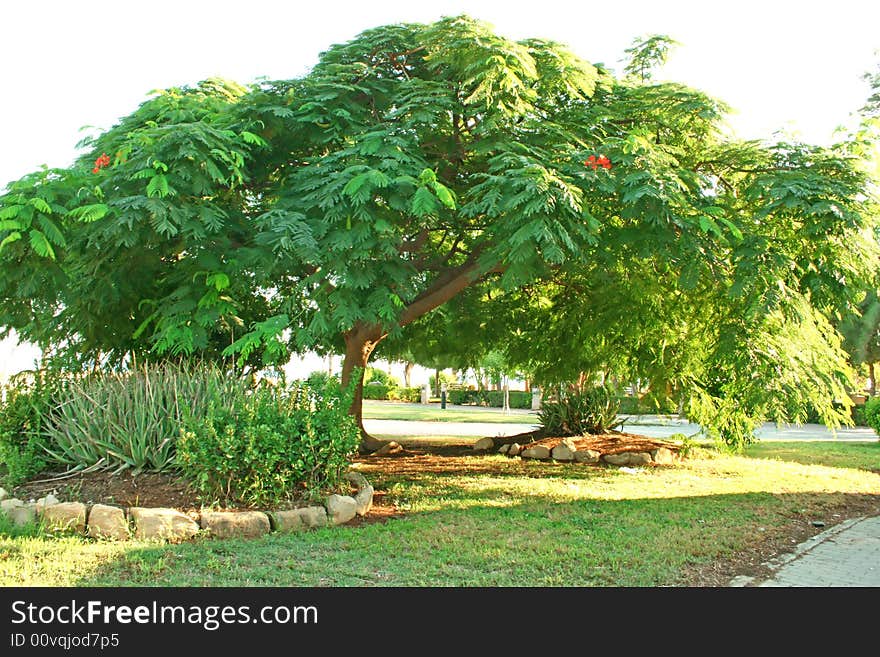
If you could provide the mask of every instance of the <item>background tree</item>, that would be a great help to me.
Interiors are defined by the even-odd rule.
[[[720,136],[724,105],[683,85],[622,79],[577,58],[562,45],[538,39],[510,41],[470,18],[456,17],[428,25],[389,25],[329,48],[305,77],[244,87],[216,81],[161,93],[111,129],[85,144],[88,152],[69,169],[39,172],[13,184],[0,201],[0,325],[16,328],[24,339],[84,356],[101,353],[121,361],[132,353],[153,357],[204,355],[279,364],[293,351],[319,350],[345,354],[341,379],[358,384],[352,411],[360,423],[363,369],[379,344],[475,286],[486,285],[510,296],[527,283],[586,279],[594,291],[601,275],[596,263],[612,264],[622,286],[656,276],[659,289],[680,290],[708,308],[687,319],[692,333],[707,333],[701,345],[712,355],[690,379],[701,393],[700,418],[726,431],[763,416],[769,403],[781,413],[797,412],[799,401],[772,400],[749,380],[758,360],[767,373],[782,365],[784,340],[812,339],[810,395],[826,416],[846,377],[827,318],[858,301],[872,255],[861,172],[841,153],[794,144],[763,145],[728,141]],[[649,60],[666,47],[659,47],[632,51]]]

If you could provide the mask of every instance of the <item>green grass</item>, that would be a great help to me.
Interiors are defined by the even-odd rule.
[[[374,464],[361,468],[379,492],[407,513],[403,517],[359,527],[337,527],[291,535],[272,534],[257,540],[200,540],[178,545],[101,542],[73,536],[47,537],[32,529],[17,532],[0,524],[0,586],[124,586],[128,585],[205,586],[661,586],[682,584],[691,568],[752,549],[794,522],[806,524],[819,517],[831,524],[845,515],[845,503],[857,498],[870,501],[880,511],[880,476],[866,469],[876,465],[876,444],[834,444],[825,452],[815,443],[752,446],[746,456],[724,456],[699,448],[695,458],[675,466],[635,471],[522,461],[496,455],[449,458],[435,471],[385,472]]]
[[[868,470],[880,471],[880,441],[853,443],[821,441],[809,442],[768,441],[763,440],[747,448],[746,455],[755,458],[788,461],[809,465],[829,465],[833,467],[856,468]]]
[[[489,409],[481,407],[473,407],[473,409],[461,410],[461,407],[441,409],[438,403],[422,406],[409,405],[371,400],[364,400],[363,411],[363,418],[376,419],[409,420],[427,421],[509,423],[537,424],[537,414],[532,412],[524,413],[520,411],[506,414],[500,409]]]

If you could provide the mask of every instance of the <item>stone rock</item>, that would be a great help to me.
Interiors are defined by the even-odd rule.
[[[581,463],[586,463],[590,464],[599,462],[601,454],[598,451],[588,449],[575,451],[573,455],[576,462]]]
[[[200,520],[200,527],[210,533],[212,537],[222,539],[235,537],[240,538],[254,538],[270,532],[271,528],[268,516],[264,512],[254,511],[244,511],[242,512],[202,512]]]
[[[188,516],[174,509],[166,508],[154,508],[132,507],[128,512],[134,524],[134,537],[140,539],[160,539],[175,542],[189,539],[196,535],[199,530],[198,524]]]
[[[0,501],[0,510],[8,515],[12,509],[23,506],[24,502],[16,498],[11,498]]]
[[[290,510],[281,510],[271,513],[271,517],[273,526],[276,531],[296,531],[319,527],[325,527],[328,523],[328,519],[326,509],[322,506],[314,506],[294,509]]]
[[[49,531],[74,531],[80,533],[85,532],[86,522],[86,505],[79,502],[68,502],[45,506],[35,505],[37,513],[41,518],[43,524]]]
[[[31,503],[25,504],[24,503],[12,507],[8,512],[8,516],[13,523],[18,526],[23,526],[35,522],[37,517],[36,512],[36,507],[35,503]]]
[[[473,450],[478,451],[482,451],[489,450],[494,448],[494,442],[493,438],[489,437],[484,437],[476,441],[473,445]]]
[[[362,516],[366,515],[372,507],[374,488],[368,484],[361,487],[354,497],[354,499],[357,505],[356,510],[356,514]]]
[[[343,524],[354,518],[357,513],[358,503],[353,497],[334,494],[327,497],[325,504],[330,522],[335,525]]]
[[[498,452],[498,453],[502,454],[506,454],[508,453],[511,446],[506,444],[499,447]]]
[[[522,451],[520,455],[524,458],[542,459],[541,460],[550,458],[550,449],[542,445],[527,448]]]
[[[654,462],[660,464],[673,464],[675,457],[675,453],[671,450],[665,447],[661,447],[652,451],[651,454]]]
[[[91,538],[125,540],[130,537],[130,528],[123,509],[109,505],[95,504],[90,509],[87,522],[87,533]]]
[[[36,506],[38,514],[41,513],[44,508],[50,506],[55,505],[60,503],[60,501],[54,494],[50,493],[50,494],[37,500]]]
[[[370,455],[375,456],[384,456],[399,453],[403,451],[403,449],[401,445],[395,441],[390,441],[375,451]]]
[[[517,456],[521,454],[522,450],[522,446],[518,443],[512,443],[509,447],[507,452],[508,456]]]
[[[361,473],[353,471],[349,471],[345,476],[345,479],[359,489],[369,485],[369,484],[365,476]]]
[[[650,453],[644,452],[631,452],[629,455],[629,464],[634,466],[638,466],[645,465],[652,463],[652,457]]]
[[[612,465],[622,466],[630,464],[630,453],[626,452],[614,454],[605,454],[602,458],[604,461]]]
[[[570,461],[574,460],[574,453],[576,450],[571,449],[570,445],[563,441],[551,449],[551,455],[554,460],[561,461]]]
[[[8,495],[7,491],[4,488],[0,487],[0,501],[7,499]]]

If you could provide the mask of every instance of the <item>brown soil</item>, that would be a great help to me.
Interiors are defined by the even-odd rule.
[[[661,447],[665,447],[677,452],[679,448],[675,443],[658,439],[649,438],[645,436],[621,432],[611,432],[603,434],[569,438],[579,450],[593,450],[598,452],[602,455],[626,452],[650,452]],[[552,450],[556,446],[562,442],[563,438],[559,437],[549,437],[535,440],[522,447],[544,446]]]
[[[734,577],[743,576],[754,578],[756,583],[768,578],[772,573],[766,562],[793,551],[798,544],[850,518],[877,516],[880,512],[880,495],[841,494],[813,503],[808,511],[809,517],[823,518],[827,526],[817,527],[806,521],[804,513],[790,514],[781,524],[776,516],[774,529],[761,534],[760,540],[751,541],[749,549],[740,551],[725,559],[717,559],[706,564],[690,566],[679,585],[695,587],[725,587]]]
[[[174,508],[186,512],[198,511],[203,505],[197,493],[187,483],[172,475],[155,473],[131,473],[91,472],[58,479],[47,473],[12,490],[14,496],[24,500],[38,499],[52,492],[63,501],[79,501],[89,504],[100,503],[126,507],[132,506]],[[385,491],[375,491],[372,510],[364,517],[358,517],[347,524],[357,526],[374,522],[381,522],[403,514],[385,501]],[[226,508],[226,510],[244,510],[248,507]],[[299,506],[295,503],[289,506]]]

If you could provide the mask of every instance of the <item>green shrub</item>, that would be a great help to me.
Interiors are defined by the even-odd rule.
[[[472,390],[461,388],[447,390],[447,399],[448,403],[456,405],[488,405],[488,391]]]
[[[674,401],[668,397],[659,399],[646,396],[641,399],[634,396],[625,395],[616,397],[620,405],[619,409],[619,413],[626,414],[678,414],[678,409]]]
[[[865,407],[864,403],[859,405],[854,405],[851,410],[852,417],[854,425],[863,427],[868,426],[866,419],[865,412]]]
[[[178,445],[177,462],[184,475],[210,501],[264,506],[302,498],[313,498],[338,487],[361,438],[356,421],[347,413],[352,401],[354,387],[343,393],[335,380],[328,380],[323,387],[315,388],[304,382],[294,382],[287,388],[260,387],[251,395],[238,399],[232,407],[219,398],[213,401],[204,415],[187,415]]]
[[[47,466],[43,430],[46,415],[64,386],[64,378],[57,373],[39,370],[21,372],[10,378],[9,382],[0,389],[0,462],[2,479],[8,487],[14,486],[43,470]]]
[[[173,463],[176,444],[185,412],[195,415],[206,413],[209,403],[230,404],[245,393],[248,387],[245,381],[227,375],[214,366],[195,366],[183,368],[165,364],[147,366],[132,372],[97,374],[69,382],[58,396],[55,404],[44,416],[45,449],[50,461],[72,468],[125,469],[159,471],[167,470]]]
[[[338,377],[323,370],[317,370],[311,372],[306,380],[309,385],[314,388],[322,388],[330,379],[338,381]]]
[[[520,391],[509,391],[509,404],[510,408],[527,409],[531,408],[532,393]],[[488,406],[493,407],[503,407],[503,391],[487,391],[486,396]]]
[[[364,383],[367,384],[374,382],[383,385],[390,389],[391,388],[399,387],[400,383],[397,379],[389,374],[385,371],[374,367],[369,367],[365,370]]]
[[[372,383],[363,385],[363,399],[378,400],[385,400],[389,398],[389,387],[378,383]]]
[[[569,436],[604,433],[618,424],[619,401],[608,388],[600,386],[585,391],[569,390],[560,392],[555,399],[545,399],[537,417],[545,435],[562,436]]]
[[[862,407],[865,425],[871,428],[876,432],[880,433],[880,396],[875,396],[867,399],[865,403]]]
[[[413,403],[419,403],[421,400],[421,388],[417,387],[396,387],[388,390],[387,399],[391,400],[408,402]]]

